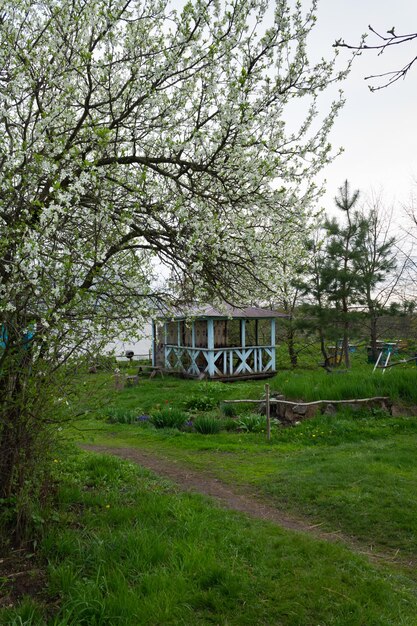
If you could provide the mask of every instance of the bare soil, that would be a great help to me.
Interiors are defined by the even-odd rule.
[[[25,596],[42,599],[46,584],[46,575],[44,570],[39,563],[36,557],[31,551],[26,548],[19,549],[10,549],[0,560],[0,608],[13,608]]]
[[[174,482],[181,490],[206,495],[218,502],[221,507],[241,512],[251,517],[272,522],[285,529],[309,534],[318,539],[341,544],[377,563],[387,563],[401,566],[407,569],[414,567],[414,563],[399,556],[399,550],[381,551],[376,549],[371,545],[364,545],[353,537],[345,535],[340,531],[326,531],[321,528],[322,524],[312,524],[308,520],[293,516],[271,505],[247,488],[239,486],[226,484],[206,471],[203,473],[189,468],[175,460],[172,460],[155,453],[135,448],[94,445],[89,444],[80,446],[85,450],[114,455],[142,466]]]

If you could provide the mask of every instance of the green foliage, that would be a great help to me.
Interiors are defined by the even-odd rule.
[[[257,433],[266,431],[266,418],[264,415],[256,414],[250,414],[241,417],[237,422],[239,429],[243,431]]]
[[[137,410],[133,410],[120,407],[116,407],[114,408],[110,408],[105,411],[106,418],[109,423],[130,424],[137,422],[138,412]]]
[[[202,434],[215,434],[219,433],[222,428],[222,421],[216,418],[211,417],[207,416],[200,416],[195,419],[193,424],[196,432]]]
[[[238,420],[236,419],[231,418],[221,419],[222,423],[222,429],[228,432],[235,431],[239,429]]]
[[[221,398],[224,391],[221,383],[214,381],[202,381],[195,384],[195,391],[198,392],[186,401],[185,404],[187,410],[198,411],[209,411],[218,406],[220,398]]]
[[[152,415],[150,420],[153,425],[158,429],[165,428],[174,428],[178,429],[182,427],[186,421],[188,417],[181,409],[177,409],[172,407],[168,407],[160,410],[156,412]]]
[[[217,399],[213,396],[206,395],[203,395],[190,398],[185,404],[187,410],[208,411],[214,408],[218,403]]]
[[[197,495],[178,493],[170,484],[137,466],[107,456],[75,454],[55,467],[60,478],[59,501],[59,521],[48,528],[39,547],[48,564],[48,581],[42,603],[24,600],[22,604],[0,611],[0,623],[15,626],[67,625],[120,624],[131,626],[138,624],[190,625],[227,624],[250,626],[254,624],[281,624],[287,626],[298,624],[361,624],[414,626],[417,604],[410,580],[383,564],[372,565],[367,560],[336,544],[316,540],[303,534],[287,532],[272,524],[246,518],[212,505]]]
[[[222,403],[221,406],[221,413],[226,417],[234,417],[238,414],[237,413],[236,405]]]

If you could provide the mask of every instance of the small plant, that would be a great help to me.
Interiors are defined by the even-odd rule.
[[[185,405],[188,410],[207,411],[211,410],[213,408],[217,405],[217,400],[215,397],[208,395],[203,395],[201,396],[193,397],[188,400]]]
[[[106,414],[107,420],[109,423],[128,424],[134,424],[137,420],[138,411],[136,410],[128,409],[120,407],[113,408],[107,409]]]
[[[256,414],[250,414],[240,418],[237,422],[238,427],[243,431],[248,432],[252,432],[257,433],[266,431],[266,417],[262,415]]]
[[[237,414],[235,406],[231,404],[227,404],[223,403],[221,406],[221,411],[224,416],[229,418],[238,416],[237,415]]]
[[[142,425],[149,424],[151,419],[152,418],[148,415],[146,414],[142,414],[137,416],[135,421],[139,424]]]
[[[176,428],[178,429],[182,427],[186,421],[188,416],[180,409],[170,408],[166,407],[161,409],[152,415],[150,419],[151,423],[157,428]]]
[[[221,420],[222,428],[223,429],[229,432],[238,430],[239,427],[238,420],[230,418],[226,418],[228,419],[223,419]]]
[[[222,427],[222,422],[218,419],[207,416],[201,416],[196,418],[194,422],[194,427],[195,431],[201,434],[215,434],[219,433]]]

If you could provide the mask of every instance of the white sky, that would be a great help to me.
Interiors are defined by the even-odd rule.
[[[413,187],[417,186],[417,62],[404,80],[400,80],[390,87],[373,93],[369,91],[364,77],[400,68],[417,54],[417,42],[406,45],[388,49],[383,55],[378,57],[375,51],[365,53],[355,60],[351,73],[343,85],[346,103],[337,120],[331,136],[331,142],[335,147],[342,146],[345,151],[325,170],[326,186],[327,191],[321,203],[327,210],[332,209],[334,196],[346,177],[351,183],[353,188],[360,188],[364,193],[383,190],[387,204],[395,203],[397,213],[401,213],[400,204],[406,203]],[[318,21],[310,42],[312,55],[319,54],[327,58],[331,55],[333,41],[341,37],[348,43],[356,44],[370,23],[378,32],[384,33],[394,25],[397,35],[417,31],[417,0],[323,0],[319,0]],[[371,44],[376,38],[370,34],[367,43]],[[340,50],[344,57],[349,53]],[[303,0],[303,4],[308,5],[308,0]]]

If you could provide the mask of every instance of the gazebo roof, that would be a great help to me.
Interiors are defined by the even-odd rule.
[[[182,310],[176,310],[171,315],[161,316],[164,319],[175,320],[179,320],[191,318],[217,318],[228,319],[232,318],[243,319],[259,319],[288,318],[287,314],[275,310],[263,308],[255,307],[240,308],[232,306],[228,304],[224,304],[220,309],[210,305],[194,305]]]

